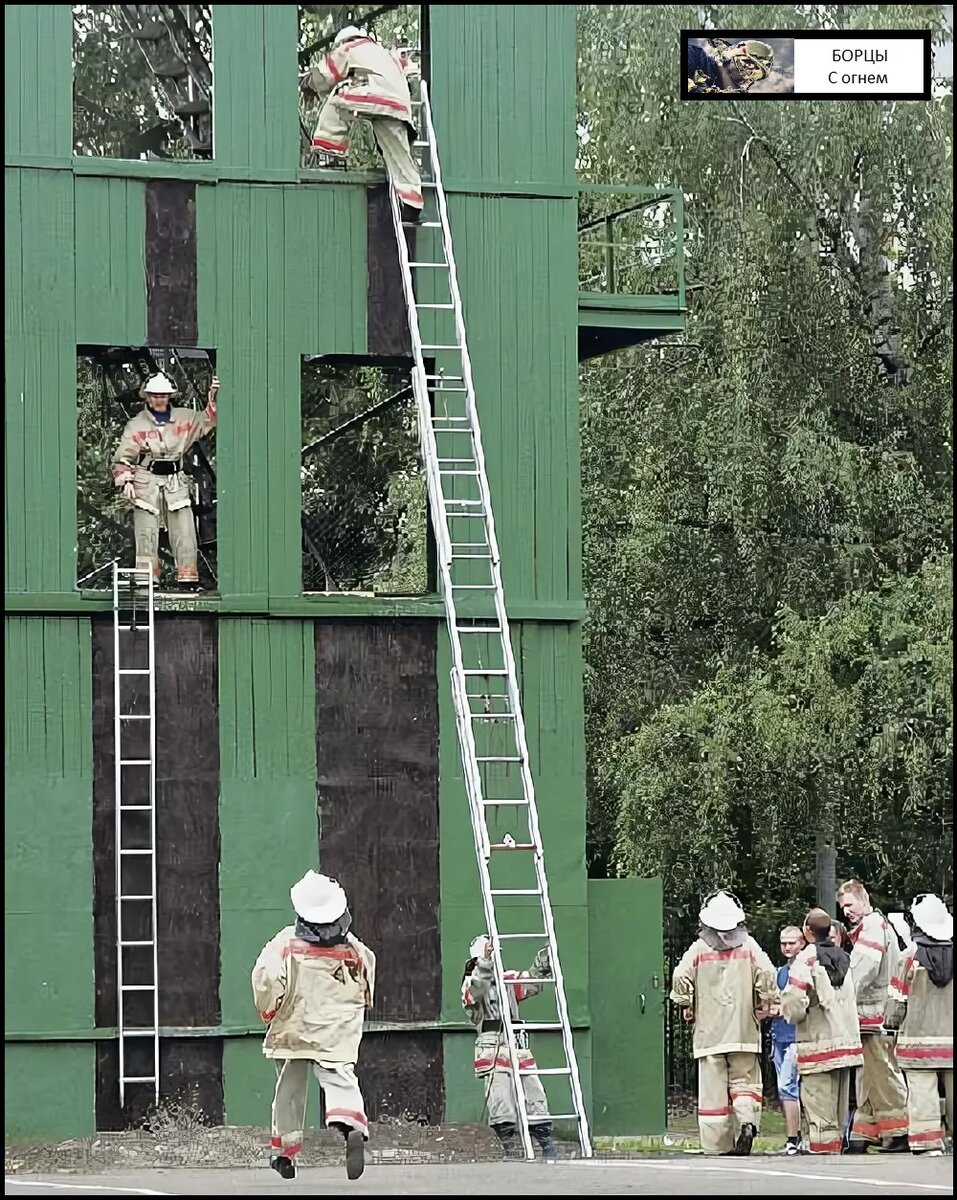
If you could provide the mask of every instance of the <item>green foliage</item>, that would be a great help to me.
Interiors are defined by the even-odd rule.
[[[927,102],[679,102],[681,28],[943,28],[943,6],[684,6],[579,6],[580,175],[588,181],[680,186],[685,194],[685,247],[690,309],[686,337],[591,362],[582,372],[583,498],[591,860],[595,870],[664,872],[669,903],[690,911],[702,889],[730,879],[753,903],[801,904],[813,894],[815,832],[835,828],[841,871],[859,871],[898,903],[911,886],[950,886],[940,836],[950,805],[950,547],[952,538],[950,97]],[[855,665],[852,683],[833,669],[844,653]]]
[[[409,387],[405,373],[376,367],[346,368],[317,361],[304,363],[302,374],[303,447],[302,477],[304,587],[308,591],[370,591],[395,594],[422,594],[428,590],[426,493],[424,479],[419,465],[416,411],[410,396],[386,406],[386,401]]]

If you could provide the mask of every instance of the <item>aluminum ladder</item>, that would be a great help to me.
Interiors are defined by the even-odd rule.
[[[407,222],[393,187],[390,196],[413,351],[413,386],[452,657],[451,687],[483,901],[513,1085],[526,1158],[534,1158],[527,1107],[518,1069],[517,1039],[548,1031],[562,1035],[559,1064],[521,1073],[552,1077],[551,1091],[564,1080],[567,1098],[552,1115],[553,1123],[575,1122],[582,1157],[592,1157],[592,1148],[557,945],[516,668],[506,610],[499,555],[448,214],[427,87],[422,82],[417,108],[425,209],[420,223]],[[525,983],[504,961],[504,948],[525,948],[520,967],[526,967],[536,944],[548,946],[553,978],[539,981],[550,1002],[549,1020],[513,1020],[504,996]],[[416,256],[411,258],[405,230],[415,230]],[[535,1039],[554,1055],[556,1039]]]
[[[113,562],[114,772],[117,991],[120,1107],[125,1106],[128,1085],[152,1085],[154,1102],[159,1100],[160,1072],[157,941],[156,833],[156,775],[154,585],[152,570],[122,567]]]

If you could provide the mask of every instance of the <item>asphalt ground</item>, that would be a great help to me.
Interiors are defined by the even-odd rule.
[[[492,1163],[369,1165],[360,1180],[348,1182],[343,1167],[304,1167],[295,1181],[284,1181],[266,1166],[235,1169],[156,1168],[91,1175],[5,1175],[6,1196],[223,1195],[435,1195],[439,1196],[586,1195],[729,1195],[778,1196],[953,1195],[953,1157],[917,1158],[908,1155],[856,1157],[823,1156],[787,1158],[755,1157],[739,1163],[679,1154],[564,1161],[554,1165],[523,1163]]]

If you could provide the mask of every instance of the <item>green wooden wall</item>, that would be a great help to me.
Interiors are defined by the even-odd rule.
[[[71,18],[69,5],[6,6],[5,518],[7,627],[7,962],[31,1006],[7,1011],[8,1036],[70,1037],[57,1046],[21,1039],[8,1059],[8,1085],[31,1079],[26,1095],[36,1111],[13,1130],[57,1135],[86,1132],[92,1121],[93,1066],[90,614],[106,603],[75,588],[75,355],[77,343],[141,344],[146,340],[145,189],[150,177],[183,178],[196,183],[199,345],[215,348],[223,387],[217,436],[219,597],[197,600],[197,608],[219,611],[222,1000],[227,1121],[263,1121],[272,1084],[261,1058],[247,987],[251,956],[285,918],[288,884],[316,848],[314,621],[328,615],[440,616],[436,596],[398,603],[353,597],[301,597],[299,536],[299,358],[304,353],[362,354],[366,345],[366,176],[300,172],[296,106],[296,10],[292,5],[214,5],[216,161],[165,165],[71,157]],[[588,903],[584,862],[584,756],[582,704],[580,519],[576,353],[575,6],[438,5],[430,13],[434,113],[450,204],[509,607],[512,614],[559,937],[587,1085],[590,1077]],[[459,980],[467,946],[481,919],[474,856],[448,693],[448,638],[439,629],[441,901],[448,1116],[478,1116],[482,1105],[470,1073],[471,1036],[460,1027]],[[69,917],[55,926],[65,955],[54,979],[34,947],[62,900],[47,885],[53,877],[67,893]],[[68,1071],[89,1101],[49,1109],[55,1081]]]

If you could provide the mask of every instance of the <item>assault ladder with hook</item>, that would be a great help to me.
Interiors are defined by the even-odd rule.
[[[547,1040],[557,1065],[521,1071],[552,1078],[550,1092],[564,1079],[569,1099],[551,1118],[555,1123],[574,1122],[582,1156],[591,1157],[592,1148],[556,938],[518,680],[503,589],[500,558],[488,482],[449,219],[427,87],[423,81],[417,108],[425,209],[419,222],[408,222],[394,189],[389,189],[413,351],[413,386],[452,657],[452,694],[486,922],[493,949],[493,964],[520,1128],[527,1158],[535,1157],[516,1051],[531,1033],[560,1033],[561,1052]],[[503,951],[510,942],[548,945],[552,978],[533,981],[551,996],[550,1020],[513,1020],[506,992],[531,982],[505,967]]]

